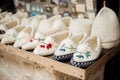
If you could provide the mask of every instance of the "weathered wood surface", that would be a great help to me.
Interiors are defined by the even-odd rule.
[[[93,73],[101,68],[102,65],[106,65],[104,64],[108,61],[118,53],[120,52],[120,48],[119,50],[120,46],[119,44],[118,46],[117,46],[114,48],[108,50],[104,50],[102,51],[102,55],[100,59],[98,60],[93,64],[86,69],[86,73],[85,76],[86,78],[90,76],[91,74],[92,76],[92,72]]]
[[[97,78],[100,76],[103,77],[104,69],[103,65],[119,51],[119,48],[117,47],[110,50],[107,50],[103,51],[103,54],[101,58],[92,65],[86,69],[83,69],[72,66],[68,64],[59,62],[51,59],[47,57],[43,57],[41,56],[35,55],[30,52],[25,51],[15,48],[12,46],[0,44],[0,80],[98,80],[102,80],[102,78],[100,79],[96,79]],[[93,74],[95,79],[91,76],[93,76]]]

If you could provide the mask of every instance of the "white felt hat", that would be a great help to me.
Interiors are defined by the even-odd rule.
[[[120,40],[120,28],[118,19],[115,13],[115,12],[110,9],[106,7],[103,7],[99,12],[96,17],[94,21],[92,26],[91,35],[99,35],[101,39],[103,44],[102,43],[103,46],[102,47],[106,49],[111,48],[117,45],[118,43],[119,45],[119,41],[117,40]]]

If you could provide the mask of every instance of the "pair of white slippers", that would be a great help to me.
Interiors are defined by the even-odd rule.
[[[27,17],[27,14],[25,13],[17,13],[13,15],[14,14],[8,13],[7,13],[4,19],[0,21],[0,40],[1,40],[7,30],[8,30],[15,27],[20,24],[22,19]]]
[[[53,54],[53,59],[59,61],[70,61],[70,63],[74,66],[82,68],[86,68],[87,67],[93,63],[94,63],[95,60],[98,59],[99,55],[100,56],[102,48],[101,47],[101,41],[99,37],[100,36],[95,36],[87,37],[87,34],[85,33],[80,33],[78,34],[65,39],[61,42],[59,46],[55,51],[54,56]]]
[[[34,50],[33,53],[38,55],[45,56],[46,56],[54,54],[54,52],[57,48],[62,40],[63,40],[71,36],[71,32],[67,31],[61,31],[63,32],[59,32],[46,37],[44,41],[39,44]]]
[[[25,19],[23,24],[23,22],[19,25],[17,25],[17,26],[6,31],[5,35],[4,36],[1,41],[1,43],[6,44],[13,44],[14,42],[14,47],[18,47],[19,48],[23,46],[21,45],[24,45],[28,40],[32,39],[36,31],[38,25],[40,21],[41,20],[47,17],[43,15],[41,16],[37,16],[32,18],[34,19],[29,18],[28,20]],[[37,24],[33,24],[35,22],[36,23],[37,21]],[[29,21],[30,22],[32,23],[30,24]],[[28,22],[29,24],[31,25],[28,25]]]
[[[46,37],[59,32],[66,30],[68,30],[68,27],[71,20],[71,17],[67,17],[61,18],[61,16],[60,15],[56,15],[52,17],[51,17],[48,19],[41,21],[41,22],[39,26],[38,30],[35,35],[33,39],[29,40],[27,43],[22,46],[22,49],[25,50],[34,50],[40,43],[44,41]]]

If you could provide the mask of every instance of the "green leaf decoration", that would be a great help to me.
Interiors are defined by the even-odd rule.
[[[63,44],[60,48],[59,50],[65,52],[66,51],[65,48],[65,44]]]
[[[89,51],[86,52],[86,57],[89,58],[91,56]]]
[[[17,37],[14,32],[13,37],[17,38],[15,37]]]
[[[84,56],[82,55],[77,55],[77,57],[84,59]]]

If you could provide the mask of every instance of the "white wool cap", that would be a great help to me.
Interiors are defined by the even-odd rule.
[[[99,12],[96,17],[94,21],[92,26],[91,35],[99,35],[103,43],[106,43],[118,40],[120,39],[120,28],[118,19],[114,11],[106,7],[103,7]]]
[[[72,33],[72,35],[76,35],[76,34],[84,32],[87,33],[88,37],[90,34],[92,25],[92,21],[88,19],[72,19],[70,23],[70,25],[69,29]]]

